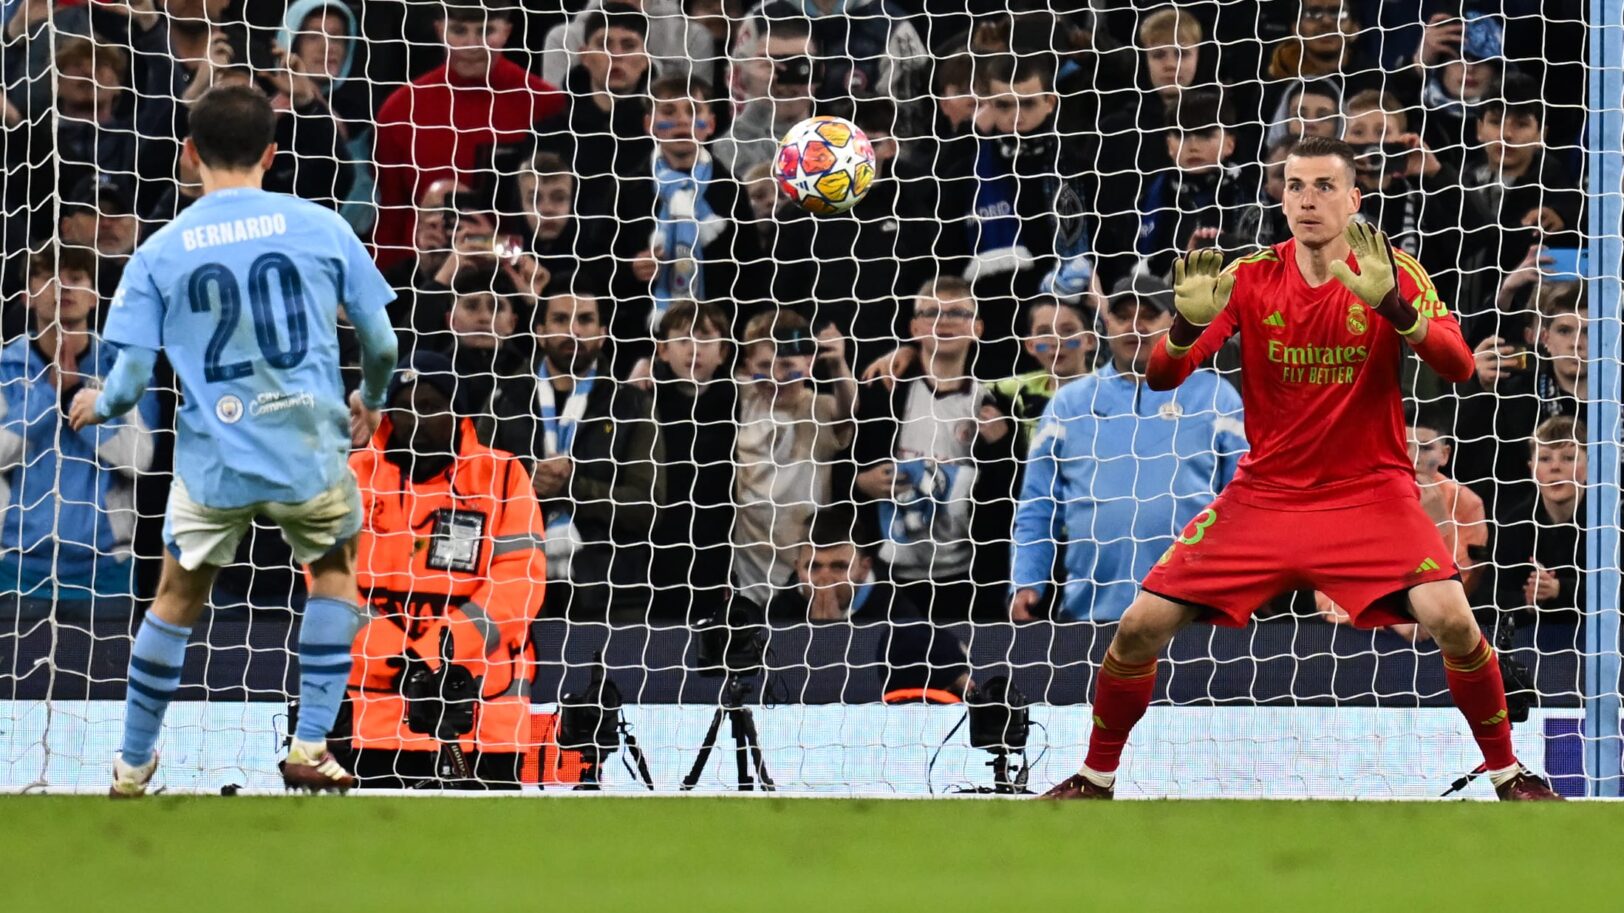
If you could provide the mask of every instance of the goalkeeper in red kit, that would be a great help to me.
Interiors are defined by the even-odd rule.
[[[1156,391],[1175,388],[1235,333],[1240,332],[1245,430],[1251,448],[1223,493],[1188,525],[1145,578],[1140,594],[1122,618],[1095,683],[1092,732],[1082,770],[1044,794],[1050,799],[1110,799],[1123,746],[1153,697],[1158,654],[1178,630],[1195,621],[1238,627],[1272,597],[1303,587],[1325,592],[1363,628],[1415,622],[1426,628],[1441,648],[1449,688],[1485,758],[1485,768],[1502,800],[1559,800],[1545,782],[1522,766],[1513,752],[1504,688],[1496,655],[1474,619],[1451,553],[1422,507],[1407,449],[1399,377],[1405,344],[1444,378],[1459,383],[1473,375],[1473,354],[1422,267],[1356,216],[1361,205],[1352,148],[1337,140],[1306,137],[1294,146],[1285,163],[1284,209],[1293,238],[1224,267],[1217,251],[1199,251],[1174,263],[1176,321],[1152,353],[1146,381]]]

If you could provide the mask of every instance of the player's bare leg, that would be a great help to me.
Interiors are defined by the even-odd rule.
[[[169,703],[180,682],[186,644],[192,628],[200,618],[218,568],[206,565],[188,571],[171,554],[165,554],[157,593],[132,647],[123,741],[114,765],[114,780],[108,794],[115,798],[136,798],[144,794],[159,761],[154,747]]]
[[[1473,616],[1462,585],[1454,579],[1422,584],[1408,591],[1411,613],[1441,647],[1450,692],[1484,755],[1487,772],[1500,798],[1508,800],[1560,800],[1544,781],[1520,765],[1513,751],[1504,686],[1497,658]]]
[[[1093,726],[1085,761],[1079,772],[1043,794],[1046,799],[1113,799],[1116,772],[1122,751],[1133,726],[1142,718],[1151,700],[1155,684],[1157,657],[1176,633],[1197,618],[1198,610],[1143,590],[1122,617],[1097,677],[1092,707]]]
[[[357,588],[354,567],[358,540],[353,539],[310,564],[311,586],[299,643],[301,671],[300,686],[301,714],[282,772],[287,787],[315,791],[345,791],[355,786],[355,777],[343,767],[327,748],[326,736],[333,723],[352,662],[351,644],[362,617],[356,602]]]

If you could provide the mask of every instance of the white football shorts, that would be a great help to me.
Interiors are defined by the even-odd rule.
[[[231,508],[211,508],[192,500],[178,474],[172,482],[164,528],[165,547],[186,570],[194,570],[205,564],[218,567],[230,564],[255,515],[263,514],[279,527],[297,562],[308,565],[359,534],[362,519],[359,491],[353,474],[347,472],[339,482],[307,501],[296,503],[266,502]]]

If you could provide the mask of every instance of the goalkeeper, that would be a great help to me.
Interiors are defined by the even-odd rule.
[[[1285,163],[1284,209],[1293,238],[1224,267],[1219,253],[1199,250],[1174,264],[1176,323],[1154,350],[1146,377],[1153,390],[1175,388],[1235,333],[1240,331],[1246,435],[1252,448],[1220,497],[1190,523],[1144,579],[1140,594],[1122,618],[1096,681],[1092,731],[1083,768],[1045,795],[1057,799],[1111,799],[1123,746],[1152,699],[1158,654],[1178,630],[1197,620],[1238,628],[1275,595],[1299,588],[1319,589],[1347,609],[1354,625],[1368,628],[1416,621],[1430,632],[1442,650],[1449,689],[1485,757],[1485,767],[1500,799],[1558,800],[1545,782],[1520,765],[1514,754],[1500,667],[1472,615],[1452,554],[1423,509],[1407,452],[1399,379],[1404,344],[1447,380],[1461,383],[1473,374],[1473,356],[1423,268],[1357,217],[1360,201],[1352,149],[1338,140],[1306,137],[1295,145]]]

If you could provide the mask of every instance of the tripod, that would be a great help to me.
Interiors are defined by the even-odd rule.
[[[1006,750],[1001,749],[992,749],[993,759],[986,764],[993,769],[993,786],[968,786],[954,791],[961,794],[984,794],[1013,795],[1032,794],[1027,787],[1029,771],[1024,748]],[[1018,755],[1018,763],[1014,765],[1015,775],[1011,777],[1011,755]]]
[[[682,782],[681,789],[686,792],[694,788],[702,775],[711,753],[715,749],[721,724],[725,716],[730,722],[735,751],[738,789],[742,791],[752,791],[756,788],[752,773],[752,765],[761,785],[761,791],[775,791],[775,786],[765,766],[754,719],[751,710],[744,706],[746,684],[738,673],[729,672],[724,686],[721,705],[716,709],[694,765]]]
[[[633,761],[628,762],[623,759],[628,771],[643,782],[648,790],[654,790],[651,774],[644,754],[625,722],[622,720],[618,722],[618,730],[625,744],[626,752]],[[591,745],[582,750],[582,769],[580,782],[574,789],[580,791],[595,791],[601,789],[600,772],[604,756],[614,751],[605,752],[599,746]],[[636,770],[632,771],[632,762],[635,762]]]

